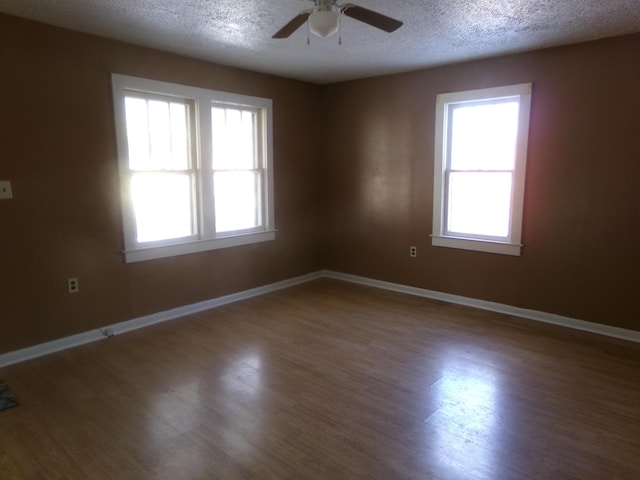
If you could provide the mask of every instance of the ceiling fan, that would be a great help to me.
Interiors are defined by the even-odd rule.
[[[350,3],[339,5],[336,0],[312,0],[314,3],[314,7],[301,12],[271,37],[275,39],[287,38],[292,34],[308,20],[309,31],[323,38],[331,35],[337,32],[340,26],[340,16],[345,15],[352,18],[389,33],[394,31],[404,24],[403,22],[374,11]]]

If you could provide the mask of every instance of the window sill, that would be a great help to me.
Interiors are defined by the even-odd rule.
[[[195,253],[263,242],[275,240],[275,230],[263,232],[231,236],[213,239],[194,241],[185,243],[128,250],[124,252],[126,263],[131,263],[175,256]]]
[[[510,243],[475,239],[432,235],[432,245],[434,246],[451,248],[468,250],[515,256],[520,256],[522,245]]]

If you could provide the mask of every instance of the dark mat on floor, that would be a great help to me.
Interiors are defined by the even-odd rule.
[[[7,385],[0,380],[0,411],[13,407],[18,405],[18,403],[13,392],[9,389]]]

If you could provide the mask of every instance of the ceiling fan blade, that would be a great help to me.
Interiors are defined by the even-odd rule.
[[[341,7],[341,12],[345,15],[365,23],[369,25],[390,33],[396,30],[402,26],[403,22],[392,18],[371,10],[352,4],[346,4]]]
[[[274,39],[286,38],[293,34],[297,29],[305,23],[313,10],[306,10],[301,12],[271,37]]]

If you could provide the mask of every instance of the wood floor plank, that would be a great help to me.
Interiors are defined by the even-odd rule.
[[[0,373],[19,399],[20,406],[0,413],[0,478],[4,479],[310,479],[435,479],[439,480],[586,479],[640,479],[640,345],[456,305],[323,279],[5,368]]]

